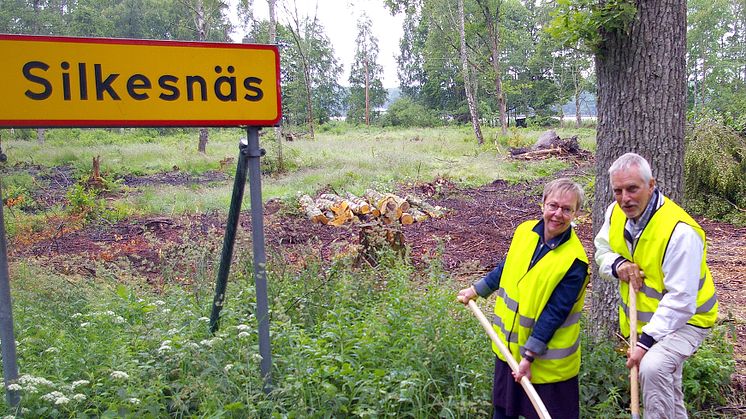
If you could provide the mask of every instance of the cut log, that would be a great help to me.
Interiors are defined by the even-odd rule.
[[[564,154],[563,150],[560,148],[551,148],[547,149],[543,149],[532,151],[526,152],[512,156],[517,159],[525,160],[538,159],[547,157],[552,156],[558,156]]]
[[[329,200],[335,202],[343,200],[344,199],[340,196],[335,194],[330,193],[327,193],[319,195],[318,199],[322,199]]]
[[[308,195],[304,195],[299,198],[299,203],[305,214],[308,218],[314,222],[322,223],[323,224],[327,224],[329,220],[316,205],[312,198]]]
[[[350,203],[350,207],[353,212],[354,213],[359,215],[363,214],[367,214],[371,212],[371,206],[365,199],[358,197],[351,193],[347,191],[346,196],[347,199]]]
[[[444,212],[443,208],[438,206],[434,206],[415,196],[411,195],[407,195],[405,199],[414,207],[425,212],[429,216],[433,218],[439,218],[443,216]]]
[[[400,221],[402,225],[409,225],[414,223],[415,221],[414,217],[409,213],[408,212],[404,212],[400,218]]]
[[[378,208],[379,208],[378,204],[381,200],[383,197],[383,195],[376,191],[372,189],[366,189],[364,193],[365,198],[373,207]]]
[[[430,218],[427,214],[421,211],[416,208],[411,208],[408,212],[413,218],[415,222],[422,222]]]

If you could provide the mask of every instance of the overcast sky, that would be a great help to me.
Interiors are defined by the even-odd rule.
[[[398,87],[399,83],[396,72],[396,64],[395,57],[399,52],[399,40],[402,34],[402,28],[403,16],[392,17],[379,0],[277,0],[277,16],[279,23],[287,24],[288,20],[285,16],[284,4],[291,10],[295,1],[300,15],[314,16],[318,4],[318,16],[325,29],[326,34],[331,41],[336,56],[344,68],[344,73],[339,81],[341,85],[348,85],[349,73],[355,50],[355,39],[357,35],[357,21],[363,12],[367,12],[373,24],[373,32],[378,40],[379,50],[378,63],[384,67],[383,86],[389,88]],[[268,19],[268,5],[266,0],[254,0],[254,14],[257,19]]]

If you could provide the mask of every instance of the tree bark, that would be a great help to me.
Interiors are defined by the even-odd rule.
[[[203,154],[206,153],[206,146],[208,142],[209,135],[208,130],[207,128],[199,128],[199,132],[198,151]]]
[[[615,159],[627,152],[637,152],[649,161],[660,189],[675,201],[682,198],[686,89],[686,2],[675,0],[637,0],[638,11],[628,33],[618,32],[605,34],[605,42],[595,59],[598,84],[598,115],[595,194],[593,209],[594,235],[603,223],[604,211],[612,199],[607,169]],[[597,339],[609,337],[617,330],[617,282],[604,281],[595,274],[591,296],[590,324]]]
[[[464,0],[458,0],[459,25],[460,37],[460,54],[465,92],[470,113],[473,129],[479,145],[483,145],[484,141],[480,125],[478,113],[471,84],[471,79],[468,65],[468,61],[466,45]]]

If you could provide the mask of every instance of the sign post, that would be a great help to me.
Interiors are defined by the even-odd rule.
[[[217,330],[220,310],[223,304],[247,173],[250,178],[254,267],[262,377],[265,381],[265,392],[270,390],[271,359],[261,189],[260,157],[264,155],[258,140],[259,127],[277,125],[281,119],[280,64],[278,47],[270,45],[94,38],[55,37],[0,34],[0,97],[0,127],[18,128],[23,127],[218,127],[247,126],[248,140],[239,144],[239,157],[210,323],[210,331]],[[8,385],[17,379],[17,372],[4,225],[0,229],[0,334],[6,392],[9,404],[15,406],[19,401],[14,392],[7,391]],[[5,222],[0,207],[0,222]]]

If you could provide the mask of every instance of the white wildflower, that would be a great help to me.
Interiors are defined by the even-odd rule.
[[[261,362],[263,358],[260,354],[256,353],[252,355],[252,358],[257,362]]]
[[[199,345],[197,343],[193,342],[188,342],[188,343],[184,345],[192,349],[199,349]]]
[[[90,384],[90,381],[86,380],[77,380],[72,383],[72,389],[74,389],[77,387]]]
[[[33,385],[28,385],[27,387],[26,385],[25,392],[28,394],[35,394],[39,392],[37,387]]]
[[[23,390],[23,387],[21,385],[14,383],[7,385],[7,390],[12,391],[19,391]]]
[[[123,379],[125,380],[129,378],[129,376],[126,372],[122,371],[115,370],[111,372],[110,377],[113,379]]]
[[[160,353],[164,353],[168,352],[172,349],[171,346],[163,344],[158,348],[158,352]]]
[[[80,326],[81,328],[85,328],[89,326],[90,324],[90,322],[84,322],[80,324]]]
[[[13,415],[7,415],[2,418],[4,419],[13,419],[17,418]]]
[[[78,313],[75,313],[70,317],[74,319],[77,318],[82,317],[83,315],[82,313],[76,312]]]
[[[166,308],[162,310],[162,314],[163,313],[167,314],[171,312],[171,309],[170,308]]]
[[[28,374],[24,374],[17,380],[24,385],[28,384],[33,385],[38,385],[53,386],[54,384],[50,381],[42,377],[35,377]]]
[[[138,405],[141,402],[140,399],[136,398],[129,398],[128,401],[132,404]]]
[[[249,337],[250,335],[250,333],[243,331],[238,334],[238,338],[242,338]]]
[[[239,332],[243,331],[247,331],[251,330],[251,327],[247,325],[243,324],[240,324],[237,326],[236,327]]]
[[[233,364],[227,364],[226,366],[225,364],[224,370],[226,373],[232,369],[233,368]]]
[[[64,394],[58,391],[55,391],[42,395],[41,397],[42,400],[50,402],[56,402],[57,399],[64,397]]]
[[[107,311],[102,314],[104,314],[110,316],[115,316],[115,312],[114,312],[110,310]]]
[[[167,304],[163,301],[161,300],[157,300],[153,302],[156,305],[161,306]]]
[[[70,399],[64,396],[60,396],[62,397],[58,397],[55,401],[55,405],[59,405],[66,404],[70,401]]]
[[[86,395],[79,393],[76,394],[71,397],[76,401],[84,401],[87,399]]]
[[[43,352],[46,353],[58,353],[59,351],[59,349],[55,347],[49,347]]]
[[[112,320],[113,323],[116,324],[121,324],[125,322],[125,319],[121,316],[115,316]]]

